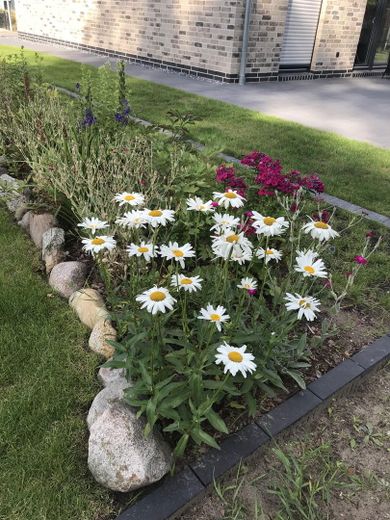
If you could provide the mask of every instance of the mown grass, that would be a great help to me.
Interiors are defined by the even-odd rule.
[[[29,241],[9,219],[5,210],[0,207],[0,466],[0,520],[104,520],[113,510],[111,494],[93,481],[86,464],[87,438],[85,414],[98,388],[95,372],[99,362],[97,357],[84,349],[86,332],[67,305],[57,297],[50,297],[50,288],[34,270],[38,263]]]
[[[239,157],[255,149],[268,153],[276,159],[280,159],[287,169],[300,169],[303,173],[316,172],[326,181],[327,192],[383,214],[390,215],[390,151],[364,143],[347,139],[333,133],[321,131],[225,103],[132,77],[128,77],[127,83],[131,91],[130,101],[137,115],[155,122],[167,122],[167,112],[171,109],[193,113],[199,120],[192,129],[193,137],[206,145],[213,150],[223,151]],[[80,64],[42,53],[43,58],[42,67],[45,80],[73,90],[76,83],[80,78]],[[0,46],[0,57],[17,51],[16,47]],[[27,59],[32,61],[35,52],[25,50]]]

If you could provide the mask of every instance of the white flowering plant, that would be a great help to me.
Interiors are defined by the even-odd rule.
[[[183,455],[190,439],[218,448],[213,430],[228,434],[228,427],[224,419],[226,407],[236,406],[254,415],[259,395],[274,395],[275,389],[285,390],[289,377],[304,389],[303,369],[309,366],[309,345],[308,336],[312,335],[310,324],[320,316],[325,301],[338,307],[363,262],[357,263],[341,294],[336,294],[326,260],[328,245],[339,237],[341,230],[335,229],[333,214],[324,219],[321,210],[313,217],[305,214],[305,193],[303,189],[294,194],[296,209],[292,212],[289,197],[278,197],[279,212],[270,214],[267,208],[248,207],[247,199],[231,188],[223,192],[209,192],[205,198],[198,196],[177,202],[175,208],[160,206],[158,200],[149,200],[141,193],[130,190],[112,195],[118,206],[118,218],[110,225],[92,216],[80,223],[80,228],[90,235],[82,240],[85,247],[107,271],[121,263],[126,264],[125,277],[111,298],[121,341],[113,343],[117,353],[107,365],[125,368],[132,383],[124,398],[147,418],[146,435],[158,424],[176,440],[175,456]],[[367,241],[362,252],[366,259],[370,254]]]

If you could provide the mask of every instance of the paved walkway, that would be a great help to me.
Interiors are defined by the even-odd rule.
[[[129,63],[125,69],[128,75],[173,87],[214,99],[228,102],[243,107],[303,124],[318,129],[332,131],[353,139],[364,141],[390,149],[390,81],[374,78],[360,78],[307,81],[293,81],[273,83],[250,84],[243,87],[203,80]],[[55,45],[21,40],[14,34],[0,33],[0,45],[21,45],[42,52],[47,52],[59,57],[99,66],[107,61],[106,57]]]

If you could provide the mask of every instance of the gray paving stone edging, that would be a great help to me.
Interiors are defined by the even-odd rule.
[[[390,217],[385,216],[352,203],[329,194],[323,193],[320,198],[333,206],[347,211],[378,223],[390,229]],[[222,153],[217,153],[216,156],[229,163],[233,163],[245,167],[238,158]],[[134,116],[130,118],[135,122],[145,127],[156,126],[151,122]],[[62,87],[55,85],[55,88],[59,91],[73,98],[79,98],[78,94]],[[198,151],[202,151],[206,149],[206,146],[194,140],[187,141]],[[160,132],[169,135],[173,134],[168,130],[160,128]]]
[[[174,518],[194,501],[200,499],[213,482],[233,469],[242,461],[250,457],[267,445],[272,438],[285,432],[299,422],[319,412],[334,397],[346,394],[353,388],[361,384],[365,377],[382,367],[390,358],[390,333],[375,341],[350,358],[344,361],[309,385],[307,389],[298,392],[269,412],[237,432],[227,437],[221,444],[221,450],[210,449],[195,462],[188,465],[176,475],[166,477],[149,492],[133,505],[119,514],[116,520],[169,520]]]

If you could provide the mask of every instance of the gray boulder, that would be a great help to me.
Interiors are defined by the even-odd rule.
[[[30,230],[30,235],[34,243],[38,248],[42,248],[42,239],[44,234],[51,228],[56,227],[56,220],[54,216],[48,213],[43,213],[41,214],[32,214],[30,221],[30,225],[29,232]]]
[[[54,227],[45,232],[42,237],[42,259],[45,263],[46,271],[49,274],[54,267],[56,265],[62,262],[64,258],[64,254],[65,234],[63,229],[56,227]]]
[[[80,289],[84,286],[86,279],[88,270],[85,263],[74,261],[60,263],[54,266],[50,274],[49,281],[50,286],[64,298],[68,298],[76,291]]]
[[[144,420],[137,418],[135,412],[123,404],[116,402],[105,409],[101,415],[93,422],[90,431],[88,450],[88,466],[96,481],[105,487],[115,491],[126,492],[151,484],[161,479],[170,469],[172,459],[170,449],[158,434],[154,432],[147,437],[144,436]]]
[[[109,407],[115,403],[121,402],[124,396],[123,392],[126,388],[130,386],[126,379],[121,379],[111,383],[97,394],[94,399],[89,410],[87,418],[87,424],[89,429],[90,429],[99,416]]]
[[[118,369],[106,367],[101,367],[98,372],[97,378],[105,387],[115,382],[120,381],[126,381],[126,371],[122,368]]]

